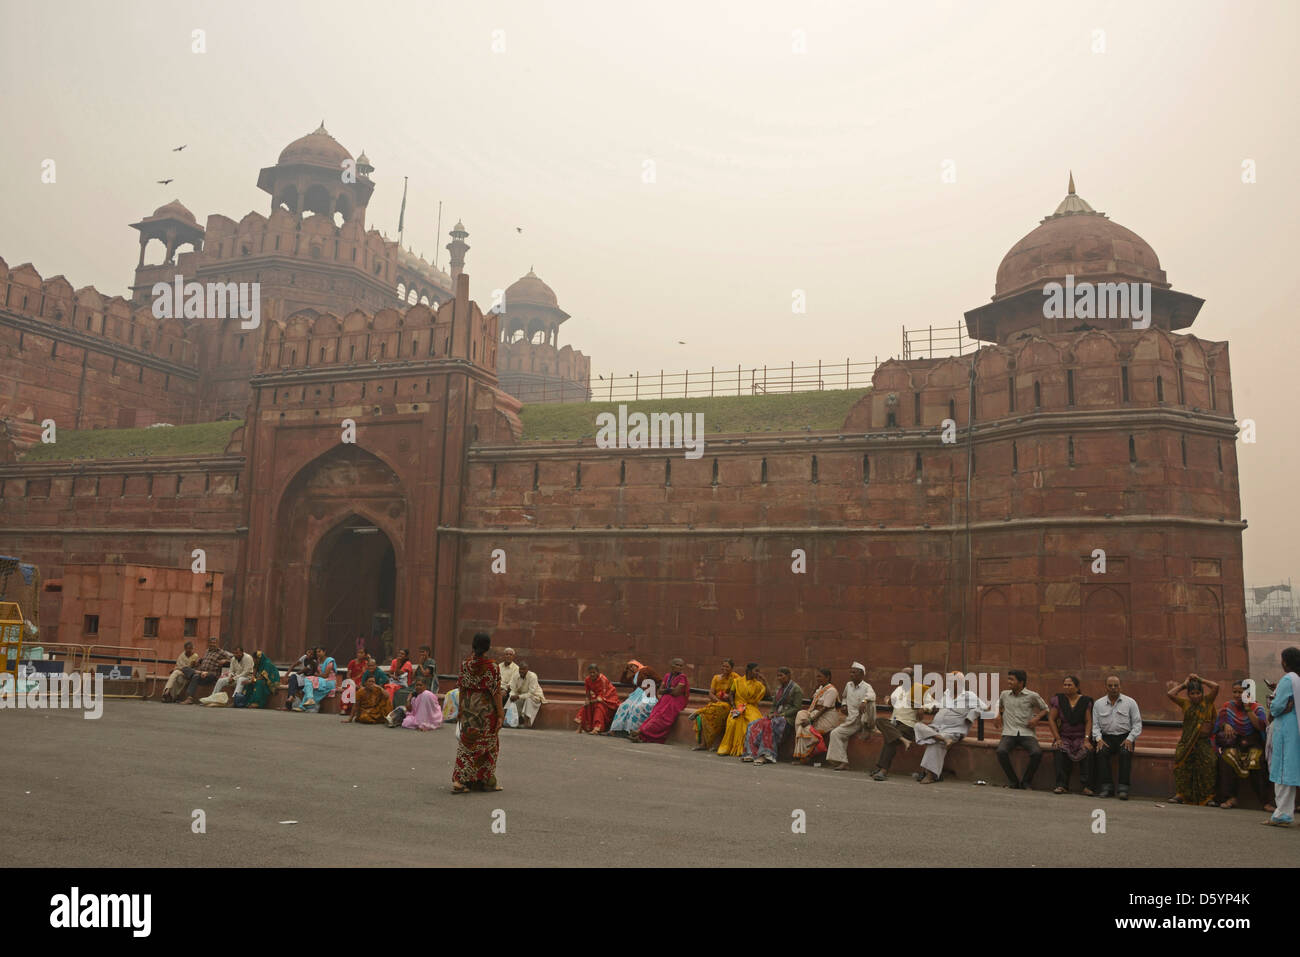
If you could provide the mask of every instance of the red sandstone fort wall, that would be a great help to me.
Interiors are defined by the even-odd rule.
[[[11,269],[0,259],[0,418],[37,425],[45,419],[54,419],[57,428],[80,429],[132,427],[160,421],[184,424],[195,420],[198,372],[195,346],[178,320],[156,320],[148,307],[134,307],[121,297],[106,298],[89,286],[76,292],[61,275],[45,281],[29,263]]]

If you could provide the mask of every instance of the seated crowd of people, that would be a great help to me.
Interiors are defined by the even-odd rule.
[[[851,738],[879,733],[883,742],[870,777],[885,781],[900,745],[924,748],[915,780],[925,785],[940,782],[950,748],[964,739],[989,704],[965,687],[961,672],[941,695],[922,685],[899,685],[889,697],[890,715],[876,716],[877,693],[865,679],[866,667],[854,661],[842,691],[833,683],[830,669],[818,669],[818,683],[805,706],[804,694],[787,667],[779,667],[772,687],[756,662],[737,672],[732,659],[724,659],[710,683],[707,703],[687,715],[695,727],[696,749],[760,765],[776,761],[779,745],[792,735],[792,760],[811,765],[820,757],[833,772],[848,769],[848,744]],[[993,724],[1000,738],[995,755],[1011,789],[1029,789],[1044,756],[1035,730],[1042,725],[1049,732],[1054,758],[1055,794],[1068,794],[1075,767],[1083,795],[1128,800],[1134,750],[1143,725],[1138,702],[1123,693],[1119,676],[1107,676],[1105,694],[1095,699],[1083,693],[1081,679],[1070,674],[1049,701],[1027,687],[1027,673],[1012,668],[1006,676],[1010,687],[999,695]],[[1268,708],[1246,699],[1247,681],[1233,681],[1229,700],[1216,709],[1219,684],[1192,673],[1179,683],[1169,682],[1167,696],[1183,713],[1182,733],[1174,752],[1175,803],[1234,808],[1242,780],[1248,781],[1273,825],[1291,823],[1296,787],[1286,781],[1300,775],[1294,759],[1271,778],[1277,785],[1278,802],[1269,799]],[[661,681],[641,661],[629,661],[619,681],[635,687],[621,703],[614,685],[594,663],[587,668],[584,703],[576,718],[579,733],[626,735],[632,740],[663,743],[690,695],[681,658],[675,658]],[[1282,722],[1275,762],[1296,749],[1297,720]],[[1295,713],[1294,693],[1288,678],[1278,696],[1273,717]],[[1287,649],[1282,663],[1289,676],[1300,668],[1300,649]],[[1025,771],[1017,774],[1010,755],[1017,749],[1028,753]],[[770,698],[771,706],[764,715],[756,705]]]
[[[710,750],[759,765],[775,762],[781,745],[789,738],[794,762],[846,771],[850,739],[880,733],[883,743],[869,776],[884,782],[900,746],[924,748],[915,780],[927,785],[941,781],[947,756],[989,708],[955,671],[946,690],[904,683],[890,694],[888,716],[877,714],[877,697],[860,662],[853,662],[841,691],[828,668],[817,670],[817,685],[807,702],[789,667],[778,667],[774,686],[755,662],[739,673],[729,658],[710,682],[706,703],[689,713],[698,751]],[[1241,781],[1247,781],[1274,824],[1291,824],[1300,769],[1300,720],[1282,721],[1273,748],[1273,719],[1295,712],[1293,677],[1300,669],[1300,649],[1287,648],[1281,657],[1285,676],[1267,706],[1247,699],[1247,681],[1234,680],[1228,700],[1216,709],[1220,685],[1195,673],[1167,686],[1167,696],[1183,714],[1182,733],[1174,752],[1175,803],[1230,808],[1237,805]],[[1084,693],[1080,678],[1068,674],[1049,702],[1028,687],[1024,670],[1010,669],[992,720],[1000,738],[995,754],[1011,789],[1029,789],[1043,757],[1036,730],[1041,726],[1051,735],[1056,794],[1067,794],[1076,767],[1082,795],[1128,799],[1133,755],[1143,724],[1138,702],[1123,693],[1119,676],[1107,676],[1105,694],[1095,699]],[[285,709],[317,712],[321,701],[338,692],[343,721],[429,731],[457,718],[460,692],[455,688],[439,701],[436,664],[427,645],[414,663],[403,648],[385,671],[358,640],[357,655],[342,672],[320,646],[308,650],[289,669]],[[574,719],[579,733],[622,735],[636,742],[665,743],[691,693],[683,659],[675,657],[661,676],[639,661],[629,661],[618,681],[634,688],[621,702],[616,687],[594,662],[587,667],[583,703]],[[162,701],[265,709],[280,683],[280,671],[263,651],[251,657],[239,646],[226,653],[212,638],[201,661],[188,641],[164,687]],[[508,647],[497,662],[505,727],[532,728],[546,700],[536,674]],[[1010,757],[1015,749],[1027,752],[1026,770],[1017,774]],[[1265,793],[1268,780],[1275,782],[1276,802]],[[771,700],[766,715],[757,706]]]

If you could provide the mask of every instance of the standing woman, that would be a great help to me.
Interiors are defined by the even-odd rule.
[[[832,674],[829,668],[820,668],[818,672],[818,686],[814,692],[808,710],[801,710],[796,714],[794,760],[808,765],[815,756],[826,751],[825,735],[844,721],[844,717],[837,709],[839,698],[838,691],[832,682]]]
[[[584,687],[586,695],[586,702],[576,716],[579,733],[589,733],[604,734],[609,726],[617,710],[619,702],[617,692],[613,685],[601,671],[595,662],[588,665]]]
[[[1068,674],[1063,681],[1063,690],[1050,700],[1049,723],[1055,745],[1054,760],[1056,776],[1055,794],[1068,793],[1072,765],[1078,764],[1080,781],[1084,795],[1092,796],[1091,777],[1092,752],[1089,745],[1091,739],[1093,698],[1082,694],[1078,677]]]
[[[715,742],[719,741],[724,733],[727,720],[732,709],[734,673],[734,659],[723,659],[720,673],[713,676],[710,684],[709,699],[706,705],[696,710],[691,716],[696,728],[697,743],[692,750],[700,751],[712,749]]]
[[[1211,731],[1217,714],[1213,704],[1218,692],[1218,684],[1191,673],[1180,685],[1168,685],[1167,697],[1183,711],[1183,732],[1175,750],[1174,771],[1176,794],[1169,800],[1173,803],[1204,806],[1213,804],[1216,784],[1216,756],[1211,740]],[[1178,693],[1186,691],[1186,698]]]
[[[466,793],[472,787],[489,791],[501,791],[494,773],[499,751],[499,732],[504,720],[500,675],[495,662],[485,656],[492,642],[487,633],[477,633],[473,639],[471,656],[463,661],[459,678],[459,709],[460,731],[453,775],[452,794]]]
[[[1297,697],[1300,693],[1300,648],[1288,647],[1281,652],[1282,668],[1286,672],[1269,701],[1270,722],[1266,756],[1270,769],[1270,780],[1274,783],[1276,808],[1271,818],[1261,823],[1288,828],[1293,822],[1297,788],[1300,784],[1300,709],[1297,705]]]

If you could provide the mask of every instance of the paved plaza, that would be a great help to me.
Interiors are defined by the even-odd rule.
[[[770,866],[778,851],[789,864],[928,866],[1011,865],[1188,866],[1215,854],[1284,865],[1300,856],[1300,832],[1260,827],[1261,812],[1164,806],[1145,798],[1126,802],[975,786],[963,781],[921,787],[904,774],[879,784],[864,775],[782,765],[758,767],[677,746],[655,746],[553,731],[507,731],[503,736],[499,776],[505,792],[453,796],[448,788],[456,741],[451,727],[427,733],[342,723],[337,716],[216,709],[109,700],[100,720],[85,720],[79,711],[6,711],[0,714],[4,761],[0,864],[5,866],[512,865],[618,866],[643,861],[674,866]],[[1106,834],[1092,833],[1092,811],[1106,811]],[[206,834],[191,832],[194,810],[206,813]],[[796,808],[806,813],[806,833],[791,833]]]

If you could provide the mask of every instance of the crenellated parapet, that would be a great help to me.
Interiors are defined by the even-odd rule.
[[[10,269],[0,258],[0,321],[19,333],[36,334],[78,348],[98,349],[119,359],[155,368],[170,374],[193,377],[197,375],[197,353],[192,337],[179,319],[156,319],[149,304],[131,303],[119,296],[106,296],[90,286],[75,290],[61,274],[45,280],[29,262]]]
[[[849,414],[846,430],[936,428],[948,417],[963,429],[970,420],[970,376],[974,369],[975,422],[984,423],[1036,413],[1063,413],[1107,410],[1178,409],[1232,419],[1232,396],[1227,344],[1153,327],[1145,330],[1089,330],[1070,334],[1025,336],[1006,345],[988,346],[969,356],[911,360],[890,360],[879,367],[873,377],[873,391]]]

